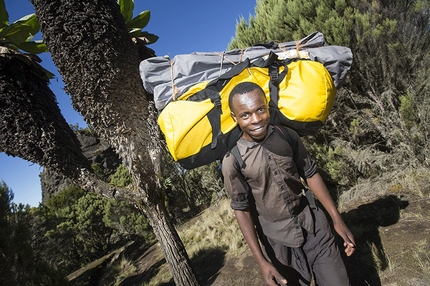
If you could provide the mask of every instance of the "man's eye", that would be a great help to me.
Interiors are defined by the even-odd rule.
[[[240,117],[244,119],[248,118],[249,116],[249,114],[242,114]]]

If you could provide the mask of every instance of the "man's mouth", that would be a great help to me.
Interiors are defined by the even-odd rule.
[[[255,132],[259,132],[264,129],[264,126],[263,126],[256,128],[250,131]]]

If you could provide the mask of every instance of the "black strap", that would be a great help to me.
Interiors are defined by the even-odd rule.
[[[212,128],[212,137],[211,148],[215,149],[218,143],[218,138],[221,134],[221,114],[223,113],[222,109],[220,96],[219,93],[230,80],[235,76],[241,73],[244,69],[248,67],[250,63],[248,58],[242,62],[238,64],[233,67],[227,72],[222,75],[217,79],[207,84],[206,89],[212,91],[207,94],[208,96],[214,104],[214,108],[209,112],[207,116]]]
[[[288,72],[288,68],[287,64],[284,65],[284,69],[280,74],[279,71],[280,66],[277,64],[273,64],[269,66],[268,71],[270,78],[269,85],[270,99],[269,103],[269,107],[278,109],[279,93],[279,84],[283,81],[286,76]]]
[[[309,203],[310,208],[313,209],[318,210],[318,206],[316,205],[315,198],[313,193],[310,188],[305,187],[305,195]]]
[[[238,149],[237,145],[236,145],[230,150],[231,154],[235,157],[237,162],[238,162],[240,169],[244,168],[245,166],[244,162],[241,155],[240,154],[239,150]]]
[[[214,105],[214,109],[209,112],[207,116],[212,128],[212,137],[211,148],[215,149],[218,143],[218,138],[221,134],[221,121],[222,107],[219,93],[230,80],[239,74],[245,69],[251,66],[260,67],[267,67],[270,78],[269,83],[270,96],[269,107],[277,108],[278,102],[279,85],[288,73],[288,68],[286,63],[279,61],[278,56],[272,51],[266,59],[260,58],[251,64],[249,59],[247,58],[242,62],[234,66],[228,71],[215,80],[208,83],[205,89],[190,97],[186,100],[191,100],[198,101],[210,98]],[[283,64],[285,69],[279,74],[279,67]]]
[[[221,134],[221,116],[222,112],[221,103],[219,98],[215,99],[211,99],[214,104],[214,108],[207,114],[207,116],[212,128],[212,136],[211,149],[215,149],[218,143],[218,138]]]

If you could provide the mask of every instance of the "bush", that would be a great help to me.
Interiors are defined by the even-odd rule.
[[[128,169],[124,166],[126,165],[120,164],[122,165],[119,165],[114,174],[112,174],[109,178],[109,182],[114,185],[118,187],[126,187],[132,184],[133,184],[133,180],[130,174]]]

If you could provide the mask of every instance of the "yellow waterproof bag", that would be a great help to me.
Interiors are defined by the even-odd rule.
[[[279,60],[277,54],[271,54],[265,59],[260,59],[252,63],[247,59],[235,66],[217,79],[212,81],[199,83],[191,87],[175,101],[169,103],[161,112],[158,119],[159,125],[165,137],[168,148],[175,161],[179,162],[184,168],[190,169],[201,166],[222,158],[228,150],[234,146],[241,135],[240,129],[231,117],[228,102],[228,98],[232,89],[241,82],[254,82],[262,87],[268,99],[272,124],[287,126],[294,129],[302,136],[316,133],[328,117],[334,101],[336,90],[331,75],[321,63],[315,61],[299,59]]]

